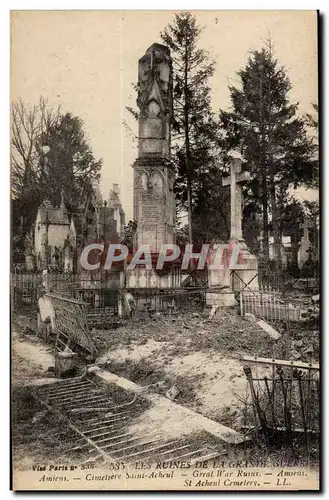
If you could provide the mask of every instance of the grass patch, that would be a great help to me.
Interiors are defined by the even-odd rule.
[[[68,428],[66,423],[63,418],[58,418],[53,413],[48,412],[41,416],[45,408],[32,396],[30,388],[15,386],[12,391],[12,445],[15,468],[25,468],[22,464],[26,462],[37,463],[48,463],[58,461],[70,462],[69,456],[64,455],[70,445],[75,446],[77,436],[73,431]],[[36,417],[36,421],[32,420]]]
[[[154,385],[154,391],[164,396],[170,388],[175,385],[179,391],[174,400],[175,402],[186,406],[193,405],[196,400],[195,388],[198,381],[195,377],[192,378],[180,376],[173,377],[164,371],[157,368],[147,361],[143,359],[136,361],[128,359],[125,362],[121,363],[110,361],[103,366],[104,369],[130,380],[141,386],[146,386],[160,382],[164,383],[159,387]]]

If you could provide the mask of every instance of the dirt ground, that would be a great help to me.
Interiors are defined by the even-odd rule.
[[[245,354],[272,357],[281,355],[284,342],[271,339],[258,325],[238,316],[234,310],[223,310],[215,319],[209,320],[209,313],[202,314],[196,313],[188,314],[181,317],[171,317],[156,316],[155,318],[121,326],[110,334],[101,331],[97,333],[96,340],[101,354],[96,362],[110,371],[126,377],[141,385],[146,385],[160,381],[164,382],[162,394],[174,386],[177,393],[175,401],[233,428],[239,427],[243,415],[244,403],[248,398],[248,388],[240,356]],[[259,376],[264,376],[269,370],[254,365],[253,369]]]
[[[11,355],[12,367],[12,395],[11,399],[12,415],[12,441],[13,463],[15,470],[29,469],[36,463],[41,463],[49,459],[49,455],[54,459],[61,456],[63,450],[62,437],[63,428],[60,422],[48,416],[44,419],[35,419],[43,409],[30,394],[29,384],[48,383],[52,380],[46,376],[47,369],[54,366],[54,353],[52,347],[44,344],[35,336],[23,334],[23,328],[13,324],[12,333],[12,351]]]
[[[256,355],[270,358],[289,359],[292,348],[301,348],[310,344],[316,347],[300,359],[306,362],[317,353],[318,333],[314,328],[311,335],[298,326],[288,334],[283,325],[277,325],[282,336],[278,341],[274,340],[252,321],[242,318],[233,310],[223,310],[218,317],[209,320],[209,313],[192,313],[179,316],[166,317],[158,315],[152,318],[136,318],[131,322],[124,322],[116,329],[92,332],[99,354],[96,363],[111,372],[127,378],[143,386],[162,381],[164,386],[154,391],[164,395],[171,389],[175,402],[239,431],[246,423],[246,404],[249,400],[249,393],[243,369],[244,363],[239,360],[241,355]],[[60,438],[63,428],[60,422],[42,420],[36,423],[32,419],[40,410],[29,394],[28,383],[48,382],[47,369],[54,366],[54,349],[14,324],[12,335],[13,427],[13,447],[15,468],[26,468],[37,460],[41,461],[50,454],[54,457],[63,455],[63,443],[70,443],[70,435]],[[255,364],[251,366],[255,375],[262,377],[270,370]],[[159,417],[158,412],[147,414],[147,425],[153,422],[159,427]],[[172,432],[172,426],[164,412],[163,428]],[[184,417],[179,431],[184,433]]]
[[[50,456],[52,461],[65,459],[65,463],[73,463],[69,450],[76,445],[76,436],[68,427],[65,421],[45,410],[32,396],[30,385],[34,385],[44,381],[56,383],[58,379],[45,378],[48,367],[53,365],[54,356],[50,347],[44,345],[35,337],[14,330],[12,338],[12,355],[13,377],[12,404],[12,429],[13,463],[15,470],[27,470],[37,463],[49,462]],[[141,434],[150,433],[167,440],[172,440],[173,438],[204,442],[206,434],[208,440],[211,436],[202,431],[197,415],[190,415],[182,405],[174,407],[169,399],[160,398],[155,394],[155,399],[152,405],[144,411],[140,418],[134,420],[129,431]],[[212,437],[212,444],[220,440]],[[113,397],[113,391],[111,387],[111,394]]]
[[[92,336],[98,350],[99,356],[96,362],[107,370],[127,378],[141,385],[148,385],[160,381],[165,382],[160,392],[164,394],[173,387],[175,401],[224,424],[236,428],[243,424],[242,419],[244,407],[249,393],[243,369],[244,363],[239,358],[244,355],[282,359],[291,359],[292,349],[302,352],[301,361],[309,361],[317,355],[319,334],[316,330],[306,335],[301,325],[290,330],[290,336],[285,330],[284,325],[277,325],[279,331],[282,335],[279,340],[274,340],[253,321],[240,317],[234,308],[221,310],[215,318],[209,320],[209,312],[167,316],[159,314],[152,318],[136,318],[132,321],[123,322],[117,329],[93,331]],[[45,377],[47,368],[54,365],[54,352],[52,347],[44,345],[36,336],[24,334],[22,328],[14,325],[12,348],[13,352],[13,383],[26,384],[32,379],[39,379]],[[253,363],[252,368],[254,375],[262,377],[270,370]],[[311,346],[311,351],[303,355],[306,347]],[[25,359],[32,359],[30,364]]]
[[[54,367],[55,362],[54,351],[51,346],[48,346],[41,342],[39,338],[34,335],[28,335],[23,333],[23,329],[17,325],[13,324],[12,333],[12,341],[11,345],[12,349],[12,381],[13,385],[22,385],[29,384],[31,381],[45,377],[45,373],[49,367]]]
[[[287,333],[284,324],[277,325],[277,329],[282,335],[279,340],[274,340],[255,323],[238,315],[235,309],[223,309],[215,319],[209,319],[209,312],[202,313],[192,313],[181,316],[166,317],[158,315],[152,318],[135,319],[132,323],[127,323],[112,331],[98,331],[94,337],[100,354],[96,362],[111,372],[128,378],[141,385],[146,385],[160,381],[164,381],[163,393],[174,386],[176,394],[175,401],[233,428],[243,425],[243,415],[249,392],[243,369],[244,364],[239,357],[244,355],[282,359],[292,359],[291,354],[292,350],[298,348],[302,353],[300,360],[309,361],[317,354],[318,332],[305,333],[303,329],[305,325],[299,325]],[[269,369],[253,364],[251,366],[254,374],[260,377],[269,374]],[[302,352],[310,343],[316,347],[308,353]]]

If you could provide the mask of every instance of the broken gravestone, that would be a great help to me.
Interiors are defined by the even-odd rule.
[[[173,400],[177,397],[180,392],[180,391],[176,385],[173,385],[166,393],[166,397],[170,398],[169,399]]]
[[[294,360],[299,360],[297,359],[301,358],[301,354],[294,349],[292,349],[291,352],[291,356],[293,359]]]
[[[257,325],[261,328],[272,338],[276,340],[278,340],[281,336],[281,334],[267,323],[263,320],[259,320],[257,323]]]

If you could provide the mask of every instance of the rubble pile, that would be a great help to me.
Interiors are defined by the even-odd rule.
[[[302,311],[301,316],[304,320],[317,322],[318,320],[319,322],[320,312],[320,295],[318,294],[311,297],[311,303],[307,309]]]
[[[256,324],[241,317],[233,307],[232,309],[219,309],[215,315],[210,317],[210,311],[189,313],[166,315],[155,313],[153,317],[143,321],[131,320],[126,320],[114,330],[94,330],[92,336],[99,354],[105,349],[131,345],[137,342],[141,346],[150,339],[160,342],[166,342],[175,346],[180,352],[205,351],[213,350],[217,352],[237,354],[241,352],[260,355],[272,349],[274,341]]]

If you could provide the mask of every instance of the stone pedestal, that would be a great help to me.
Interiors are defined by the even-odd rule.
[[[243,288],[246,291],[259,291],[258,268],[258,261],[257,257],[250,253],[247,248],[242,248],[240,251],[238,261],[238,266],[243,265],[243,268],[239,268],[233,269],[234,273],[232,273],[231,285],[234,292],[236,293]]]
[[[137,267],[131,270],[126,270],[126,288],[130,289],[135,288],[165,289],[172,288],[180,285],[175,283],[174,274],[170,272],[166,274],[158,274],[155,270],[151,269],[146,269],[143,267],[139,268]]]
[[[142,310],[146,307],[152,296],[156,303],[160,301],[164,309],[170,309],[173,305],[173,297],[165,291],[179,287],[183,276],[170,270],[166,274],[158,273],[153,269],[145,269],[145,267],[137,267],[131,270],[126,270],[125,285],[122,295],[121,315],[130,315],[135,309]]]
[[[209,290],[206,294],[206,306],[231,307],[237,305],[231,285],[230,255],[228,245],[223,251],[223,245],[219,244],[213,244],[209,252],[214,254],[211,258],[211,263],[208,268],[208,280]],[[223,255],[221,259],[215,257],[218,251],[220,255]],[[216,258],[217,260],[217,264],[215,269],[211,269],[214,264]]]
[[[59,378],[63,378],[68,377],[73,375],[77,367],[77,360],[78,356],[77,353],[71,352],[66,352],[62,352],[56,353],[55,358],[55,376]]]

